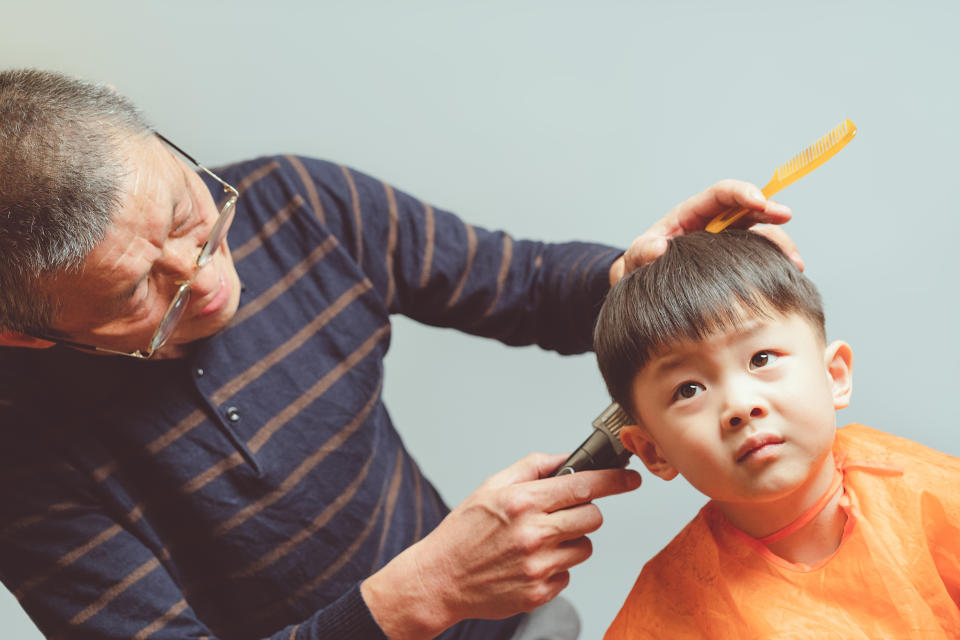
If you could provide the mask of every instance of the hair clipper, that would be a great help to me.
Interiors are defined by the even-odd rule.
[[[568,458],[551,476],[555,476],[588,470],[626,467],[632,452],[625,449],[619,437],[620,429],[631,421],[627,413],[616,403],[611,403],[592,423],[594,431]]]

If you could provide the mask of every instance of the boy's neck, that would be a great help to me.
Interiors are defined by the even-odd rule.
[[[808,482],[784,498],[769,502],[742,504],[718,504],[729,522],[739,529],[756,538],[767,536],[793,523],[820,500],[830,489],[836,473],[834,458],[831,452]],[[846,521],[846,513],[840,506],[841,488],[833,492],[824,508],[807,523],[785,537],[766,544],[772,552],[790,562],[812,564],[829,557],[839,546]]]
[[[812,565],[829,557],[839,547],[848,515],[839,505],[843,490],[842,486],[834,494],[823,510],[807,524],[785,538],[768,544],[768,548],[777,555],[791,562]]]

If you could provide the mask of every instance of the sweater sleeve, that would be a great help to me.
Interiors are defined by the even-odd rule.
[[[135,533],[141,514],[136,504],[127,508],[102,501],[89,475],[51,453],[51,446],[6,446],[0,462],[0,577],[47,638],[71,638],[176,640],[217,637],[204,622],[203,613],[194,609],[167,562],[170,553],[164,548],[154,548]],[[259,635],[278,640],[386,639],[361,598],[359,584],[300,623]],[[10,434],[9,413],[0,409],[0,428]]]
[[[303,158],[299,160],[328,204],[324,219],[375,286],[388,310],[430,325],[454,328],[476,335],[494,338],[512,346],[533,344],[562,353],[580,353],[592,349],[592,330],[600,305],[609,288],[609,267],[622,251],[606,246],[582,242],[548,243],[517,239],[502,231],[487,231],[359,172],[325,162]]]

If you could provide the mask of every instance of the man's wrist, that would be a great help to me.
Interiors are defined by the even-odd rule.
[[[434,595],[424,581],[416,562],[414,546],[396,557],[383,568],[363,581],[360,587],[361,594],[374,619],[390,640],[426,640],[434,637],[457,621],[448,611],[441,598]]]

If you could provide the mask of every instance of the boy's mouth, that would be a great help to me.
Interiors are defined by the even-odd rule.
[[[751,457],[759,457],[760,454],[781,444],[785,441],[782,437],[768,433],[758,433],[748,437],[746,441],[739,447],[736,453],[736,459],[738,463],[743,462]]]

